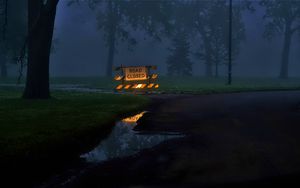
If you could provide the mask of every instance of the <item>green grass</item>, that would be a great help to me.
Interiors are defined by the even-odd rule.
[[[0,87],[0,157],[1,163],[11,159],[29,157],[45,157],[52,152],[59,152],[63,150],[70,153],[74,152],[78,152],[79,148],[83,147],[83,143],[102,133],[109,131],[112,127],[114,120],[130,112],[141,110],[145,105],[149,102],[147,98],[140,96],[101,94],[91,94],[68,92],[56,92],[52,93],[53,99],[47,100],[24,100],[20,99],[21,93],[18,89],[11,89]]]
[[[160,91],[175,93],[179,92],[194,93],[204,94],[215,93],[237,92],[248,91],[253,91],[276,90],[293,90],[300,89],[300,78],[293,78],[284,80],[273,78],[237,78],[233,79],[233,83],[230,86],[226,84],[226,78],[203,78],[199,77],[177,78],[168,78],[164,77],[159,80],[161,86]]]
[[[300,78],[279,79],[277,78],[233,78],[233,82],[231,86],[226,85],[226,78],[216,78],[194,77],[168,77],[162,76],[157,81],[160,85],[159,91],[169,93],[191,93],[202,94],[217,93],[232,92],[253,91],[276,90],[295,90],[300,89]],[[56,77],[51,79],[51,85],[67,84],[74,85],[79,85],[82,87],[93,88],[97,88],[109,90],[113,90],[119,82],[114,81],[112,78],[102,77]],[[0,83],[15,83],[15,78],[9,78],[4,80],[0,80]]]
[[[214,93],[233,92],[250,91],[273,90],[289,90],[300,89],[300,78],[292,78],[284,80],[275,78],[233,78],[233,84],[230,86],[226,85],[226,78],[215,78],[193,77],[174,77],[170,78],[166,77],[160,77],[157,82],[160,86],[159,91],[169,93],[178,93],[182,92],[187,93],[196,93],[201,94]],[[90,78],[52,78],[51,82],[54,84],[79,84],[85,87],[106,89],[111,90],[116,86],[118,82],[114,81],[110,78],[100,77],[92,77]]]

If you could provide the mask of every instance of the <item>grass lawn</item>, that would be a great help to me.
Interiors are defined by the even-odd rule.
[[[189,93],[200,94],[221,93],[232,92],[255,91],[282,90],[300,90],[300,78],[279,79],[277,78],[255,78],[253,77],[249,78],[243,77],[237,78],[233,78],[233,82],[231,86],[226,85],[226,78],[216,78],[194,77],[171,77],[161,76],[156,82],[161,85],[158,91],[168,93]],[[115,81],[111,78],[103,77],[56,77],[51,79],[52,86],[57,85],[63,84],[68,85],[79,85],[80,87],[93,88],[97,88],[107,90],[112,90],[120,83]],[[16,84],[16,78],[9,78],[0,80],[0,84]]]
[[[176,78],[172,78],[162,77],[159,81],[160,86],[160,91],[175,93],[180,92],[192,93],[199,94],[222,93],[232,92],[255,91],[278,90],[296,90],[300,89],[300,78],[292,78],[284,80],[275,78],[233,78],[233,82],[230,86],[226,84],[226,78],[208,78],[198,77]]]
[[[211,93],[236,92],[247,91],[274,90],[289,90],[300,89],[300,78],[292,78],[284,80],[279,79],[275,78],[233,78],[233,84],[230,86],[226,85],[226,78],[215,78],[193,77],[175,77],[171,78],[165,77],[160,77],[157,82],[160,86],[159,91],[169,93],[179,93],[183,92],[188,93],[204,94]],[[114,81],[110,78],[102,77],[90,77],[80,78],[52,78],[52,84],[77,84],[81,85],[85,87],[106,89],[111,90],[116,86],[118,82]]]
[[[49,156],[51,152],[64,152],[70,154],[79,152],[80,148],[84,148],[84,143],[90,141],[94,137],[98,138],[100,134],[108,132],[112,127],[114,121],[122,116],[131,112],[142,110],[149,101],[146,97],[126,95],[99,94],[68,92],[56,92],[52,93],[53,99],[47,100],[24,100],[20,99],[21,91],[7,87],[0,87],[0,163],[4,163],[8,160],[15,160],[25,158],[41,158]]]
[[[167,77],[160,77],[157,82],[161,85],[158,91],[169,93],[179,93],[183,92],[188,93],[204,94],[213,93],[234,92],[249,91],[274,90],[293,90],[300,89],[300,78],[292,78],[283,80],[276,78],[233,78],[233,84],[230,86],[226,85],[226,78],[215,78],[193,77],[175,77],[171,78]],[[102,77],[86,77],[82,78],[77,77],[73,78],[52,78],[51,81],[52,84],[75,84],[81,85],[85,87],[106,89],[111,90],[116,86],[118,82],[114,81],[110,78]]]

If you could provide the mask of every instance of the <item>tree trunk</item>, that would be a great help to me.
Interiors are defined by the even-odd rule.
[[[208,77],[212,77],[213,75],[213,69],[211,55],[211,51],[209,45],[209,44],[206,45],[205,54],[205,61],[206,59],[205,66],[205,76]]]
[[[115,53],[115,49],[116,31],[116,12],[113,1],[108,1],[109,18],[109,22],[108,45],[108,55],[106,71],[106,76],[108,77],[112,77],[113,69],[113,65]]]
[[[219,63],[220,62],[216,61],[215,68],[215,77],[218,78],[219,76]]]
[[[108,77],[112,77],[113,69],[113,65],[115,53],[115,31],[112,31],[109,35],[109,45],[108,56],[107,65],[106,76]]]
[[[213,75],[213,70],[211,54],[212,52],[211,47],[211,43],[209,38],[206,38],[205,34],[203,34],[204,39],[205,61],[206,61],[205,64],[205,76],[208,77],[212,77]],[[203,33],[205,33],[204,31]]]
[[[291,42],[292,37],[292,33],[289,26],[286,26],[286,28],[284,38],[284,43],[282,51],[281,67],[280,72],[279,78],[284,79],[288,78],[288,74],[289,58]]]
[[[203,26],[201,25],[198,26],[198,31],[201,36],[203,41],[205,54],[204,53],[205,63],[205,76],[208,77],[212,77],[213,73],[212,61],[211,56],[211,39],[209,38],[208,37],[206,32]]]
[[[1,78],[7,78],[7,74],[8,76],[7,72],[7,68],[6,59],[4,54],[0,54],[0,64],[1,74]]]
[[[23,94],[23,98],[30,99],[45,99],[50,98],[49,83],[49,71],[50,53],[53,34],[54,26],[56,11],[56,6],[59,0],[49,0],[45,5],[43,0],[28,0],[28,22],[29,26],[28,43],[28,59],[27,74],[25,90]]]
[[[207,61],[206,63],[206,67],[205,71],[206,69],[205,73],[206,77],[212,77],[213,73],[213,68],[211,64],[211,61]]]
[[[0,41],[0,71],[1,69],[0,76],[2,78],[6,78],[7,76],[7,61],[6,63],[7,59],[6,57],[7,55],[6,43],[5,36],[3,40],[4,41]]]
[[[219,62],[220,64],[219,55],[219,49],[220,48],[216,47],[215,58],[215,78],[218,78],[219,76]]]

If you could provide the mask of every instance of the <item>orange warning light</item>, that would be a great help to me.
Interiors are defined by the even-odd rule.
[[[117,90],[121,90],[123,87],[123,85],[121,84],[116,87]]]
[[[148,85],[147,88],[153,88],[154,85],[156,85],[152,83]]]
[[[123,79],[125,77],[123,76],[117,75],[113,78],[117,81],[119,81]]]
[[[130,89],[131,85],[129,84],[125,86],[124,89]]]
[[[152,74],[151,79],[157,79],[158,78],[158,74]]]

